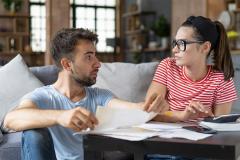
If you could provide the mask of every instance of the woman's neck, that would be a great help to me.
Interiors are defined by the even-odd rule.
[[[184,67],[184,71],[187,77],[193,81],[199,81],[201,80],[207,75],[208,71],[208,67],[206,63],[201,63],[203,64],[199,64],[191,66],[186,66]]]

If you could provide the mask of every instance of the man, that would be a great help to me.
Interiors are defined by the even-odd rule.
[[[88,128],[93,129],[98,122],[94,114],[98,105],[110,107],[115,106],[139,107],[142,105],[123,101],[116,99],[110,91],[97,88],[90,88],[91,85],[95,84],[100,63],[96,56],[96,50],[95,45],[98,40],[97,35],[85,29],[62,29],[57,33],[52,42],[51,53],[54,60],[60,71],[56,82],[51,85],[39,88],[23,97],[21,102],[17,108],[6,116],[4,123],[5,127],[18,131],[31,129],[48,127],[51,134],[57,159],[62,159],[83,160],[82,136],[80,135],[73,136],[73,132],[84,130]],[[27,154],[29,148],[22,148],[26,151],[23,153]],[[157,109],[150,109],[153,111]]]

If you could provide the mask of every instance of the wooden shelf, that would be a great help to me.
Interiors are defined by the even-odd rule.
[[[237,9],[232,12],[236,13],[240,13],[240,9]]]
[[[0,14],[0,20],[1,24],[0,29],[0,58],[8,62],[9,61],[16,56],[16,55],[21,54],[24,60],[27,64],[29,66],[37,66],[44,65],[44,54],[33,52],[32,51],[30,45],[30,32],[29,27],[30,17],[29,13],[20,13],[22,12],[14,13],[9,13],[5,14]]]
[[[162,48],[163,47],[159,47],[155,48],[147,48],[143,49],[143,52],[160,52],[167,51],[170,49],[168,47]]]
[[[137,29],[139,30],[127,31],[124,33],[127,35],[131,35],[140,34],[146,32],[146,30]]]
[[[15,13],[17,14],[0,14],[0,21],[2,22],[0,30],[0,40],[1,50],[0,54],[7,53],[11,53],[19,51],[21,53],[25,52],[25,48],[30,46],[30,39],[29,24],[29,20],[30,16],[27,14]]]
[[[230,53],[233,54],[237,54],[238,55],[239,54],[240,56],[240,49],[236,50],[231,50]]]
[[[12,36],[10,37],[19,36],[30,36],[30,34],[26,32],[0,32],[0,36]]]
[[[21,54],[24,60],[27,64],[29,66],[40,66],[44,65],[44,55],[43,53],[39,54],[41,53],[37,53],[31,52],[32,53],[21,52]],[[9,61],[17,55],[18,55],[18,52],[0,52],[0,58],[6,61]]]
[[[123,17],[136,16],[142,16],[151,15],[155,15],[155,12],[151,11],[133,11],[135,12],[130,12],[123,14],[124,15],[121,17],[125,18]]]
[[[135,53],[145,53],[158,52],[162,52],[169,51],[169,50],[168,46],[167,48],[156,47],[158,48],[145,48],[141,50],[131,49],[128,50],[128,52]]]
[[[31,17],[27,14],[0,14],[0,18],[29,18]]]
[[[0,52],[0,57],[7,57],[16,56],[18,54],[30,56],[33,55],[33,56],[35,55],[31,52],[32,53],[21,52],[15,51],[13,52]]]

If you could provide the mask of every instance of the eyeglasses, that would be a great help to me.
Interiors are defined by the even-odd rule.
[[[177,40],[173,40],[172,43],[172,48],[174,48],[177,44],[177,48],[181,51],[185,51],[186,50],[186,46],[187,44],[198,43],[202,43],[205,41],[189,41],[181,39]]]

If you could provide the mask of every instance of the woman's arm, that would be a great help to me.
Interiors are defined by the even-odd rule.
[[[214,107],[214,111],[212,112],[214,112],[214,116],[218,116],[226,114],[229,114],[231,112],[232,104],[234,102],[229,102],[227,103],[219,104]]]
[[[144,105],[144,109],[149,112],[149,111],[154,110],[156,110],[157,107],[159,112],[165,111],[169,109],[169,105],[166,99],[166,95],[167,89],[165,85],[158,83],[154,81],[153,80],[147,92]]]
[[[153,119],[156,121],[169,122],[175,122],[186,121],[192,119],[202,118],[212,116],[214,116],[211,110],[210,110],[203,106],[203,104],[197,101],[191,101],[188,106],[187,105],[184,111],[168,111],[161,113]]]

